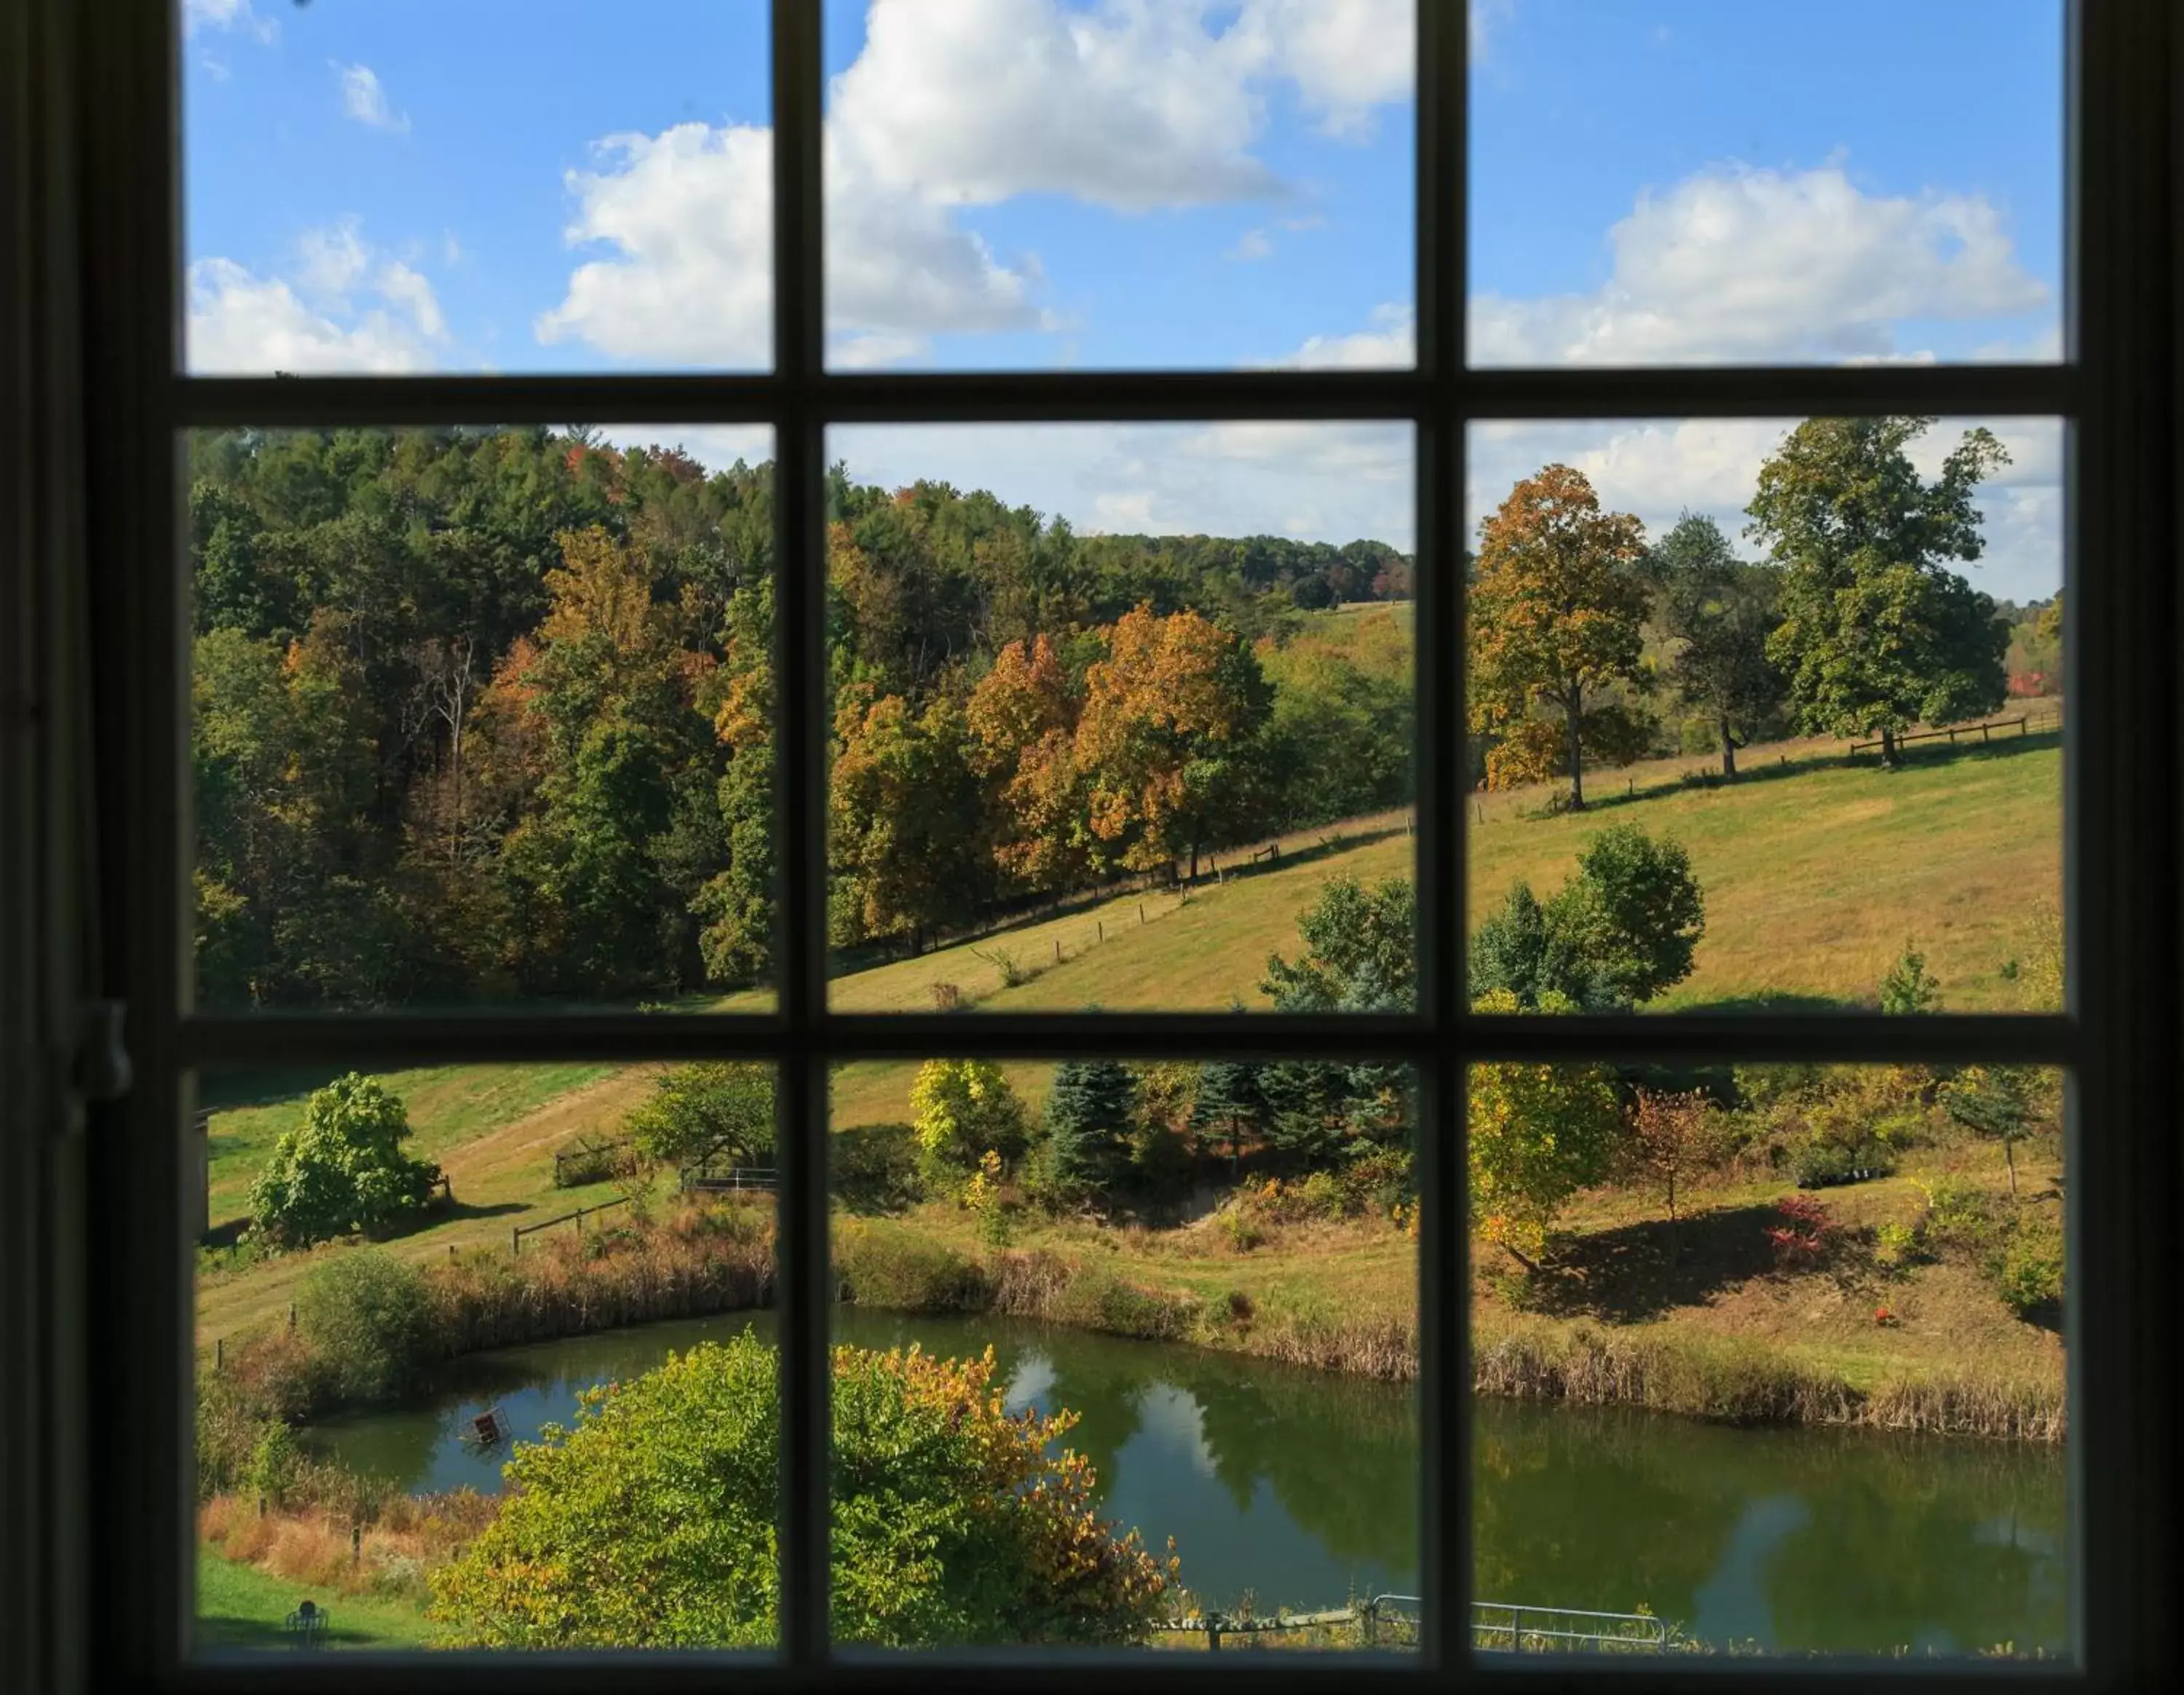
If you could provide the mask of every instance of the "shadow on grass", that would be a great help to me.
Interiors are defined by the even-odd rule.
[[[1563,1317],[1589,1317],[1619,1325],[1657,1319],[1675,1307],[1704,1304],[1710,1297],[1773,1270],[1776,1256],[1766,1229],[1779,1221],[1772,1206],[1751,1205],[1712,1210],[1671,1222],[1651,1219],[1592,1232],[1557,1245],[1557,1253],[1533,1280],[1533,1297],[1540,1310]]]
[[[390,1646],[384,1638],[369,1632],[329,1625],[322,1628],[308,1650],[281,1622],[217,1614],[200,1614],[196,1621],[196,1646],[202,1650],[219,1652],[253,1652],[271,1650],[289,1653],[312,1652],[337,1648],[383,1648]]]
[[[1865,772],[1879,778],[1890,774],[1875,751],[1852,756],[1844,752],[1752,760],[1741,766],[1734,780],[1722,777],[1717,758],[1691,767],[1679,779],[1652,783],[1641,790],[1626,778],[1624,789],[1614,789],[1615,772],[1607,769],[1588,773],[1587,813],[1597,813],[1697,790],[1727,792],[1827,770]],[[1907,771],[1940,765],[2014,758],[2025,754],[2058,750],[2063,744],[2059,728],[2021,734],[2014,729],[1997,732],[1991,740],[1919,742],[1899,750],[1899,770]]]
[[[1736,1016],[1755,1014],[1784,1015],[1837,1014],[1847,1012],[1873,1011],[1873,1003],[1850,997],[1838,997],[1790,990],[1763,990],[1750,994],[1679,1006],[1658,1016],[1672,1018],[1685,1014],[1722,1014]]]

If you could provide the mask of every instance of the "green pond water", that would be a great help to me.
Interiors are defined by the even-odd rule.
[[[1642,1604],[1701,1639],[1791,1651],[1970,1650],[2005,1643],[2062,1650],[2069,1639],[2064,1460],[2060,1448],[1809,1430],[1741,1430],[1624,1410],[1485,1400],[1478,1405],[1474,1478],[1476,1592],[1483,1599],[1562,1608],[1629,1612]],[[1011,1406],[1078,1413],[1069,1441],[1096,1465],[1106,1514],[1159,1550],[1173,1536],[1187,1586],[1209,1606],[1335,1607],[1354,1596],[1418,1590],[1418,1414],[1412,1391],[1236,1356],[994,1319],[915,1318],[843,1307],[836,1313],[838,1340],[959,1355],[994,1347]],[[771,1326],[770,1314],[736,1314],[566,1340],[455,1361],[425,1398],[322,1424],[308,1438],[321,1452],[417,1491],[499,1488],[504,1453],[465,1440],[477,1413],[495,1407],[517,1440],[573,1419],[582,1389],[639,1374],[696,1341]]]

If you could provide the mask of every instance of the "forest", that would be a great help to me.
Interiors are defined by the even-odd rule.
[[[189,448],[198,951],[203,997],[218,1006],[359,1006],[543,996],[610,1000],[735,989],[766,979],[772,923],[772,473],[767,465],[710,472],[676,449],[611,448],[593,432],[541,429],[201,434]],[[1312,609],[1408,597],[1410,560],[1369,540],[1340,547],[1272,538],[1078,536],[1065,521],[929,482],[891,492],[854,484],[838,466],[829,477],[827,671],[836,709],[830,800],[833,940],[842,948],[907,947],[1030,900],[1243,839],[1400,804],[1409,796],[1410,661],[1407,640],[1362,651],[1312,637]]]
[[[370,1006],[540,998],[621,1002],[736,990],[766,981],[774,921],[772,474],[765,464],[710,472],[677,449],[610,447],[593,429],[204,433],[190,444],[197,947],[202,995],[215,1006]],[[1343,608],[1409,600],[1413,561],[1379,542],[1078,534],[1066,521],[938,482],[861,487],[837,465],[827,483],[828,927],[841,969],[928,949],[1116,878],[1195,879],[1206,854],[1410,803],[1415,712],[1409,609],[1363,622]],[[1469,781],[1491,788],[1568,784],[1549,804],[1582,809],[1585,769],[1665,755],[1715,758],[1730,781],[1739,747],[1784,734],[1880,738],[1892,765],[1899,732],[1995,711],[2010,694],[2059,693],[2062,599],[2001,607],[1948,566],[1982,552],[1977,487],[2008,455],[1986,430],[1970,431],[1927,482],[1904,451],[1930,419],[1808,420],[1762,468],[1745,532],[1764,553],[1745,559],[1713,517],[1689,514],[1655,538],[1568,466],[1546,466],[1507,493],[1468,554]]]

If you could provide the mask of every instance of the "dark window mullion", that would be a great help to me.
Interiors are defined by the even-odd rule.
[[[824,516],[821,505],[824,423],[812,400],[823,366],[823,289],[821,8],[807,0],[773,0],[772,25],[775,260],[775,360],[781,404],[776,417],[775,728],[779,839],[777,984],[791,1041],[777,1074],[777,1144],[783,1181],[777,1224],[781,1378],[780,1643],[789,1670],[807,1673],[825,1663],[828,1648],[829,1545],[825,1058],[815,1039],[825,999],[824,772]]]

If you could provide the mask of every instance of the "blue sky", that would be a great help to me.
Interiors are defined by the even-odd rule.
[[[183,0],[189,359],[198,371],[752,369],[767,362],[767,75],[762,0],[667,0],[610,8],[531,0]],[[1411,356],[1413,105],[1404,0],[827,0],[829,355],[839,365],[881,368],[1401,364]],[[2057,0],[1857,0],[1819,8],[1719,0],[1482,0],[1474,11],[1471,317],[1475,360],[1537,364],[2053,357],[2060,315],[2061,26]],[[841,438],[856,473],[884,482],[936,474],[1104,528],[1149,527],[1409,539],[1407,438],[1393,429],[1150,431],[1118,427],[1063,432],[859,430]],[[1476,435],[1468,505],[1483,510],[1543,446],[1596,468],[1603,498],[1661,523],[1685,505],[1733,515],[1766,440],[1607,426]],[[1994,502],[1990,587],[2021,596],[2053,588],[2059,454],[2051,429],[2026,432],[2008,496]],[[710,459],[765,450],[752,432],[675,431]]]

